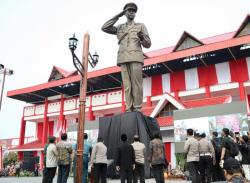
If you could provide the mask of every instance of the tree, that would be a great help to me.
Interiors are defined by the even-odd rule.
[[[6,166],[16,162],[17,160],[17,153],[15,152],[9,152],[7,156],[4,157],[4,161],[3,162],[4,166]]]

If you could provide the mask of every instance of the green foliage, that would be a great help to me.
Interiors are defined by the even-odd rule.
[[[176,159],[177,169],[181,169],[179,170],[184,171],[184,167],[186,162],[186,157],[185,153],[175,153]]]
[[[5,157],[4,158],[3,162],[5,166],[15,163],[17,160],[17,153],[15,152],[9,152],[7,156]]]
[[[24,170],[25,171],[21,171],[20,174],[21,177],[34,177],[34,172],[32,172]]]

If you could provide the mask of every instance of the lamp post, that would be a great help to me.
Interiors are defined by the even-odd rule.
[[[79,108],[78,121],[77,143],[77,150],[76,169],[76,183],[82,183],[83,167],[83,160],[84,142],[83,138],[84,134],[85,124],[85,114],[86,98],[87,84],[87,80],[88,62],[93,67],[97,64],[99,59],[99,56],[96,52],[92,57],[89,51],[89,45],[90,37],[88,33],[87,32],[84,36],[83,51],[82,60],[82,64],[74,52],[77,47],[77,38],[75,38],[75,34],[74,33],[73,37],[69,38],[69,48],[71,51],[73,59],[73,63],[75,67],[80,74],[81,75],[80,88]]]
[[[0,103],[0,112],[1,110],[2,102],[4,87],[5,83],[5,79],[6,75],[13,75],[14,73],[14,71],[10,69],[5,68],[3,64],[0,64],[0,74],[3,74],[3,76],[1,84],[1,88]]]
[[[0,169],[4,168],[3,167],[3,147],[4,146],[0,145],[0,159],[1,157],[0,162]]]

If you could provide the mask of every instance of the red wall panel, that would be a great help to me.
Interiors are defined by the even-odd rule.
[[[165,144],[165,153],[166,159],[169,161],[167,162],[171,162],[171,144],[172,143],[168,142],[166,143]]]
[[[37,129],[36,133],[38,134],[36,134],[39,141],[40,140],[42,139],[43,129],[43,123],[37,123]]]
[[[162,75],[154,75],[156,76],[152,76],[152,82],[151,95],[154,96],[160,95],[164,92],[161,91],[163,91],[162,88]]]
[[[179,72],[170,73],[170,87],[172,92],[184,90],[186,90],[185,83],[185,75],[184,71],[177,71]]]
[[[216,72],[215,65],[209,65],[205,67],[198,67],[197,72],[198,70],[199,86],[200,87],[202,87],[216,84],[218,83],[217,78]]]
[[[248,81],[249,79],[247,67],[247,64],[245,58],[241,59],[236,60],[238,61],[233,61],[229,62],[230,71],[231,75],[231,78],[232,82],[241,82]]]

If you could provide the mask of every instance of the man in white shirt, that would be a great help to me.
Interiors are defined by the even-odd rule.
[[[185,143],[184,147],[184,151],[187,155],[187,162],[186,167],[187,165],[187,170],[189,171],[191,180],[192,180],[192,183],[200,183],[200,178],[198,170],[199,156],[199,143],[197,139],[195,139],[193,135],[194,135],[193,129],[187,129],[187,136],[188,138],[186,142]]]
[[[101,183],[106,183],[107,181],[107,147],[103,144],[104,141],[102,137],[98,137],[97,142],[93,148],[91,155],[90,165],[94,168],[94,183],[99,183],[100,178],[101,179]]]
[[[55,175],[57,167],[57,156],[58,154],[57,149],[55,143],[56,138],[53,136],[54,137],[49,137],[49,144],[47,148],[46,155],[46,166],[48,179],[47,177],[47,183],[53,183],[53,179]]]
[[[135,165],[134,174],[133,183],[137,183],[138,181],[138,177],[139,175],[140,183],[145,183],[145,178],[144,165],[145,161],[144,157],[145,153],[145,145],[139,141],[139,137],[140,136],[136,135],[134,137],[134,143],[130,144],[133,146],[135,154]]]

